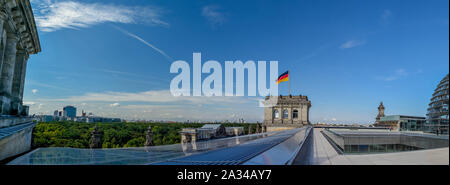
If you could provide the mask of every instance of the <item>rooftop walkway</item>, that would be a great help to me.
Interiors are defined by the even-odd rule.
[[[286,164],[303,165],[436,165],[449,165],[449,147],[444,148],[391,153],[369,154],[339,154],[321,132],[322,128],[315,128],[305,127],[291,130],[248,135],[190,143],[158,146],[116,149],[86,149],[64,148],[41,148],[17,158],[8,164],[13,165],[37,165],[104,164],[146,164],[169,165],[211,165],[215,164],[228,165],[282,165]]]
[[[293,153],[302,139],[306,129],[306,128],[300,128],[279,132],[279,134],[275,134],[267,137],[255,140],[239,145],[206,152],[195,155],[172,159],[166,161],[152,164],[161,165],[239,165],[257,158],[257,160],[249,164],[286,164],[286,161],[290,159],[290,155],[284,155]],[[272,151],[271,153],[267,153],[263,156],[259,155],[267,151]],[[285,144],[290,143],[292,144]]]
[[[436,149],[423,150],[391,153],[369,154],[352,154],[340,155],[327,140],[320,131],[323,129],[319,128],[315,128],[309,145],[310,149],[308,153],[309,156],[305,156],[302,161],[297,161],[293,164],[329,165],[449,165],[449,147]]]

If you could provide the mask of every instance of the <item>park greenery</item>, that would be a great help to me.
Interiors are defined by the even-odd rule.
[[[89,148],[91,141],[91,134],[96,124],[98,128],[98,131],[102,133],[102,148],[140,147],[144,146],[147,127],[152,126],[153,136],[153,141],[155,145],[164,145],[180,143],[181,137],[179,133],[183,128],[197,128],[202,126],[205,124],[193,123],[141,123],[137,122],[127,123],[123,122],[119,123],[82,123],[66,121],[62,121],[58,122],[42,122],[37,124],[33,131],[32,142],[32,148],[45,147],[61,147],[84,148]],[[244,127],[246,134],[248,129],[249,124],[228,123],[223,125],[227,127],[232,126],[239,126]],[[252,126],[254,133],[255,126]]]

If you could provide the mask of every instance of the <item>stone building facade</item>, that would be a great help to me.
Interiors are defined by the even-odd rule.
[[[29,0],[0,0],[0,115],[28,115],[28,107],[23,106],[22,102],[25,78],[26,68],[28,59],[31,54],[35,54],[41,51],[40,45],[35,23],[34,18]]]
[[[300,95],[296,96],[288,95],[290,96],[282,96],[278,96],[276,105],[269,107],[265,107],[264,114],[264,126],[266,126],[268,131],[287,129],[304,126],[310,124],[309,117],[309,110],[311,106],[311,101],[309,101],[307,96]],[[269,101],[270,97],[266,96],[266,101]]]
[[[30,55],[35,54],[41,51],[40,44],[31,5],[29,0],[0,0],[0,134],[0,161],[7,158],[16,156],[29,150],[31,146],[31,141],[32,131],[35,125],[31,117],[28,117],[28,107],[23,105],[23,95],[26,69],[28,60]]]

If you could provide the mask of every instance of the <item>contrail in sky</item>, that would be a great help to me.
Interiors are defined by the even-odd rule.
[[[151,44],[146,41],[140,37],[134,34],[120,28],[116,26],[112,25],[111,26],[125,34],[131,37],[136,39],[141,42],[150,47],[156,51],[158,52],[165,57],[171,62],[173,61],[173,59],[165,53],[165,52]]]

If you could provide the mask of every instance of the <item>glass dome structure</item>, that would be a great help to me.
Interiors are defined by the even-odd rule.
[[[433,94],[427,112],[427,128],[429,132],[434,133],[444,134],[448,134],[449,118],[449,81],[449,75],[447,74],[440,82]]]

